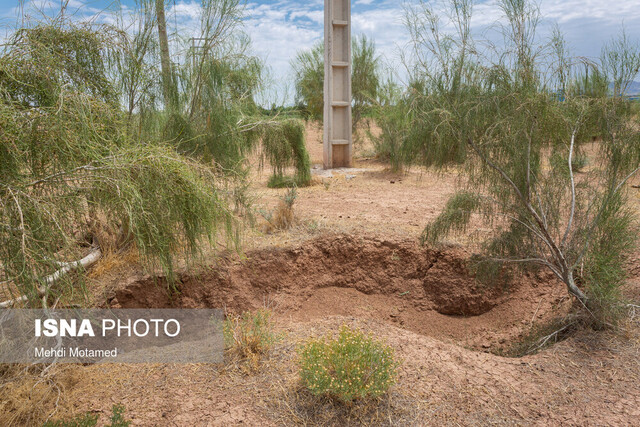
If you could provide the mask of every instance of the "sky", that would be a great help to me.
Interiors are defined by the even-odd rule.
[[[285,99],[292,96],[292,75],[290,61],[300,49],[308,49],[317,41],[323,39],[324,0],[247,0],[244,22],[245,30],[252,40],[254,53],[263,58],[270,69],[276,90],[270,95]],[[640,41],[640,0],[605,1],[601,0],[539,0],[538,4],[542,15],[539,31],[540,41],[551,35],[552,27],[557,24],[564,33],[573,55],[591,58],[598,58],[602,45],[620,32],[623,25],[630,39]],[[418,0],[395,1],[389,0],[352,0],[352,35],[364,34],[373,39],[384,62],[397,68],[400,63],[400,51],[408,47],[409,35],[403,25],[403,7]],[[491,38],[489,33],[494,32],[501,15],[497,0],[483,0],[474,5],[473,31],[477,36]],[[198,2],[191,0],[168,0],[167,12],[168,20],[177,23],[180,33],[187,33],[197,27]],[[99,16],[99,20],[108,21],[108,13],[102,12],[105,8],[130,8],[134,0],[122,0],[121,4],[110,0],[69,0],[69,9],[76,17]],[[20,1],[0,0],[0,24],[8,28],[14,25],[19,14]],[[60,0],[29,0],[24,3],[24,9],[28,11],[37,3],[49,10],[59,9]]]

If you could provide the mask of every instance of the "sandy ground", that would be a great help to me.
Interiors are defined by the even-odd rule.
[[[224,307],[235,313],[268,305],[274,310],[278,330],[283,336],[257,373],[248,375],[232,366],[194,365],[133,365],[57,366],[49,380],[56,387],[11,383],[1,388],[0,419],[4,424],[29,425],[57,405],[56,418],[89,411],[99,414],[104,424],[114,403],[123,403],[134,426],[176,425],[620,425],[640,425],[640,315],[631,314],[618,332],[582,331],[539,353],[517,359],[497,355],[539,326],[568,311],[571,306],[563,288],[544,272],[508,279],[493,286],[480,285],[467,275],[464,238],[439,250],[422,248],[416,243],[425,223],[437,215],[455,188],[456,170],[436,174],[417,169],[394,175],[386,165],[368,157],[371,147],[364,143],[356,149],[355,169],[327,174],[316,166],[313,187],[299,189],[294,209],[299,224],[287,232],[265,233],[259,227],[246,231],[243,261],[233,254],[193,267],[181,275],[181,297],[170,299],[158,284],[135,264],[134,258],[112,263],[91,276],[95,304],[119,307]],[[309,396],[299,385],[295,346],[307,337],[335,330],[343,323],[363,328],[388,341],[401,361],[400,376],[389,394],[375,405],[357,404],[349,407]],[[266,189],[267,171],[255,175],[252,188],[259,208],[272,211],[286,190]],[[624,294],[640,300],[640,254],[629,265],[631,275]],[[308,126],[307,141],[313,164],[322,163],[321,131]],[[640,210],[640,190],[632,190],[632,202]]]
[[[353,169],[332,171],[329,178],[322,168],[322,154],[321,131],[312,125],[307,125],[307,144],[313,166],[312,172],[315,184],[309,188],[299,189],[299,195],[295,207],[298,218],[317,227],[347,232],[373,234],[384,236],[401,236],[415,238],[421,231],[426,221],[437,215],[454,189],[458,175],[455,169],[436,174],[417,169],[401,173],[392,173],[387,165],[367,156],[372,150],[371,144],[365,140],[356,146]],[[269,170],[265,169],[264,173],[254,177],[254,189],[259,198],[257,204],[271,210],[286,190],[272,190],[265,188]]]

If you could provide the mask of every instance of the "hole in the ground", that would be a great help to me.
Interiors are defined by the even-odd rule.
[[[422,334],[455,338],[474,337],[480,333],[487,335],[490,329],[473,320],[475,316],[488,317],[487,322],[505,322],[504,316],[511,308],[493,314],[491,310],[504,303],[510,295],[504,289],[514,288],[507,283],[491,286],[480,284],[470,275],[466,266],[468,255],[461,249],[434,250],[421,247],[412,241],[394,242],[354,236],[339,235],[323,237],[305,243],[298,248],[257,250],[247,254],[247,259],[242,262],[228,260],[197,275],[182,275],[177,285],[179,294],[169,295],[163,278],[149,277],[134,282],[116,291],[110,300],[110,306],[126,308],[222,308],[230,312],[239,312],[256,309],[271,303],[277,313],[288,319],[303,321],[334,315],[351,316],[385,321]],[[536,278],[518,278],[518,287],[526,280],[535,286]],[[481,342],[470,345],[487,348]]]
[[[189,308],[224,307],[232,311],[251,310],[263,305],[266,297],[281,296],[277,299],[287,305],[286,309],[307,306],[310,310],[311,301],[319,301],[318,310],[328,312],[354,307],[351,300],[360,298],[373,304],[376,299],[384,297],[404,302],[409,306],[423,310],[433,310],[446,315],[473,316],[485,313],[499,303],[502,295],[502,287],[478,284],[468,273],[464,254],[459,251],[436,251],[422,248],[411,242],[392,242],[346,236],[319,239],[294,249],[261,250],[250,253],[247,261],[219,266],[196,276],[182,275],[177,286],[179,293],[171,295],[163,290],[165,282],[162,278],[145,278],[117,291],[113,303],[124,308],[177,307]]]
[[[388,241],[349,235],[332,235],[309,241],[296,248],[256,250],[248,253],[245,261],[225,259],[197,274],[183,274],[177,283],[178,293],[169,294],[163,277],[148,277],[134,281],[114,292],[108,302],[112,307],[131,308],[222,308],[228,312],[237,313],[270,305],[281,320],[308,321],[333,315],[339,315],[387,322],[416,333],[454,341],[469,347],[484,350],[499,348],[526,333],[534,323],[547,320],[562,309],[562,294],[553,294],[558,285],[545,272],[515,277],[513,281],[490,286],[476,282],[467,269],[469,254],[460,248],[437,250],[420,247],[415,241]]]

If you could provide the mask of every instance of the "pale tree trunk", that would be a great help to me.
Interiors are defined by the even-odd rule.
[[[172,112],[177,111],[177,95],[172,75],[171,62],[168,39],[165,13],[164,0],[156,0],[156,10],[161,61],[161,68],[163,88],[163,93],[165,104],[165,108]]]

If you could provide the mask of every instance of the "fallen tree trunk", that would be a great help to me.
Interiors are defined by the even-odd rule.
[[[93,250],[86,256],[80,260],[68,263],[60,263],[61,268],[52,274],[42,279],[45,284],[37,289],[40,296],[45,296],[51,286],[57,282],[62,277],[71,271],[80,268],[86,268],[92,265],[102,257],[101,249],[97,248]],[[28,296],[24,295],[18,298],[6,301],[0,303],[0,308],[6,308],[11,307],[18,303],[28,301]]]

